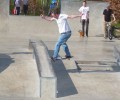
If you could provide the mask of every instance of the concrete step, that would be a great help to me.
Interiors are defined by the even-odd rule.
[[[111,64],[116,63],[116,60],[114,59],[102,60],[79,60],[75,59],[76,63],[81,64],[108,64],[113,63]]]
[[[97,65],[91,64],[93,65],[85,64],[79,64],[77,65],[81,68],[82,72],[83,70],[86,71],[113,71],[113,68],[111,66],[107,65]]]
[[[76,61],[76,64],[78,68],[80,68],[81,71],[98,71],[96,72],[101,71],[119,71],[120,69],[117,65],[118,64],[114,61]]]

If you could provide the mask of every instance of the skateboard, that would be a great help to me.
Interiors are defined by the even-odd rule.
[[[69,59],[73,58],[73,55],[71,58],[61,57],[57,59],[53,59],[53,57],[50,57],[50,59],[54,62],[58,60],[71,60]]]
[[[72,55],[71,58],[61,57],[62,60],[66,60],[67,59],[69,60],[74,57]]]

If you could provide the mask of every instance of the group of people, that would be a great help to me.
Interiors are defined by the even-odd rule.
[[[14,5],[13,14],[18,15],[23,11],[20,10],[24,9],[23,10],[24,15],[27,15],[28,9],[28,0],[14,0]],[[51,11],[57,7],[58,5],[58,4],[57,0],[52,0],[50,6],[48,14],[49,17],[51,15]]]
[[[14,0],[14,13],[15,15],[19,15],[21,11],[22,8],[23,10],[24,15],[27,15],[28,9],[28,0]],[[22,5],[23,5],[23,6],[22,7]]]
[[[42,15],[42,18],[48,21],[56,21],[57,23],[60,35],[54,49],[54,53],[52,57],[51,56],[51,60],[55,62],[56,60],[61,59],[58,54],[59,54],[60,47],[62,46],[65,53],[66,53],[65,57],[69,59],[72,57],[67,44],[66,45],[67,40],[71,37],[72,32],[69,26],[67,19],[71,19],[80,17],[81,19],[80,21],[82,25],[83,38],[86,32],[86,37],[88,37],[88,33],[89,19],[89,7],[87,6],[87,2],[85,1],[83,1],[83,5],[84,6],[80,7],[79,11],[80,13],[79,15],[75,15],[59,14],[61,13],[57,11],[59,10],[56,10],[52,12],[51,13],[51,17],[46,16]],[[105,9],[103,13],[104,17],[104,21],[106,22],[110,22],[111,20],[111,15],[113,15],[115,21],[115,18],[112,10],[108,8],[106,9]],[[86,26],[86,31],[85,29]]]

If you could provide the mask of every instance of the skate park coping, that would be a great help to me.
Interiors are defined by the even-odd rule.
[[[29,46],[31,50],[32,48],[34,56],[37,66],[39,74],[40,80],[40,97],[43,98],[48,97],[55,98],[56,96],[57,79],[54,71],[53,68],[48,52],[48,50],[46,46],[43,41],[39,41],[31,40],[30,38],[29,42]]]

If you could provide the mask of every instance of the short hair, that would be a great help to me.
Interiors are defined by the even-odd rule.
[[[54,9],[50,12],[56,14],[60,14],[60,10],[57,8],[55,9]]]
[[[85,0],[82,1],[86,3],[88,2]]]

